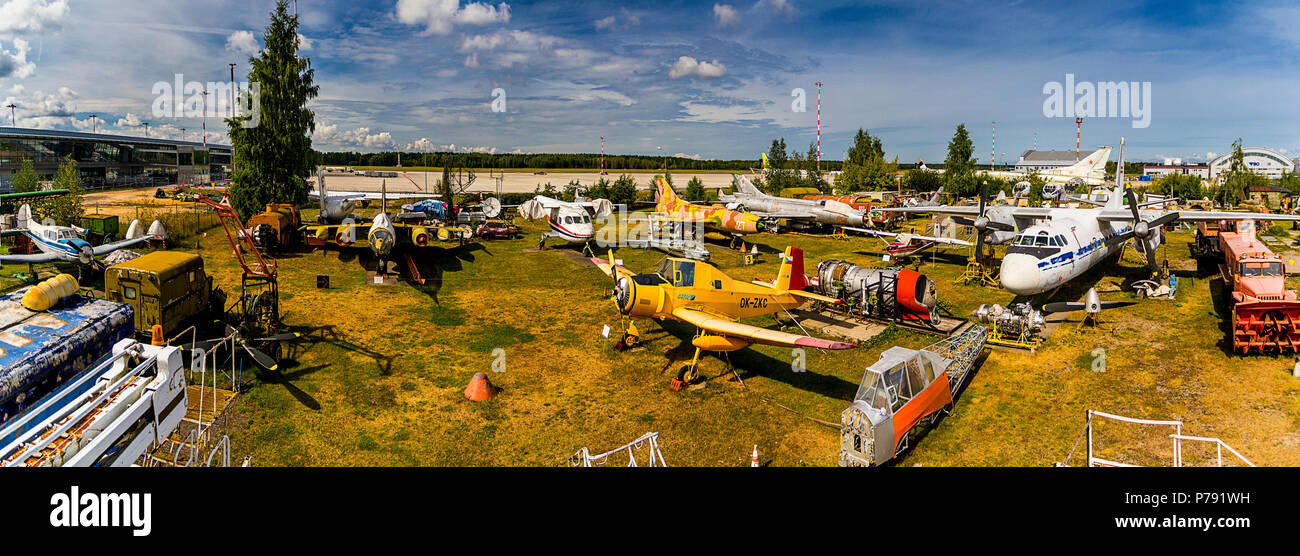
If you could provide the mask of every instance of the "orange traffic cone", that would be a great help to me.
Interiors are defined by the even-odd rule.
[[[479,372],[474,375],[469,384],[464,392],[466,398],[473,401],[484,401],[489,399],[497,394],[496,388],[492,386],[484,372]]]
[[[757,446],[755,444],[751,458],[751,467],[759,467],[758,453]]]

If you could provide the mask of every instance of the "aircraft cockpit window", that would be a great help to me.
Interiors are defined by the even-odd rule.
[[[920,366],[915,358],[910,360],[906,364],[906,370],[909,389],[910,397],[917,395],[925,389],[925,381]]]
[[[583,223],[591,223],[591,219],[589,215],[582,215]]]
[[[892,413],[897,412],[902,406],[906,399],[910,399],[911,393],[908,384],[904,376],[904,366],[901,364],[889,370],[884,373],[884,383]]]
[[[694,283],[694,261],[677,261],[673,281],[676,286],[692,287]]]
[[[664,259],[656,270],[655,272],[666,279],[671,277],[673,268],[673,262],[669,259]]]
[[[1015,244],[1023,246],[1032,246],[1034,243],[1034,237],[1027,235],[1023,235],[1016,239]]]
[[[1039,246],[1048,246],[1048,238],[1045,234],[1043,235],[1036,236],[1034,245]]]
[[[58,239],[69,239],[75,237],[75,233],[70,230],[58,230]]]

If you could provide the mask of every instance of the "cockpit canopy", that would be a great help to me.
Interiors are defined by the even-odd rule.
[[[895,346],[882,353],[879,360],[867,369],[855,397],[886,415],[892,415],[910,400],[919,394],[934,381],[947,366],[946,360],[934,354]]]

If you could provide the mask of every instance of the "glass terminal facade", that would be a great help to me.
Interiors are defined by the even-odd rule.
[[[232,168],[232,152],[229,146],[139,137],[46,130],[0,127],[0,191],[11,189],[10,181],[18,171],[23,160],[31,160],[38,175],[43,180],[53,179],[61,162],[69,154],[77,163],[84,187],[91,188],[126,186],[163,185],[174,183],[207,184],[228,179]]]

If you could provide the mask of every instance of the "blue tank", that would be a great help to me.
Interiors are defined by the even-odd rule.
[[[132,307],[121,303],[78,295],[71,296],[47,311],[30,311],[21,304],[22,295],[29,288],[23,288],[0,297],[0,424],[4,423],[70,378],[92,367],[95,362],[109,353],[115,343],[131,336],[134,330],[134,316]]]

